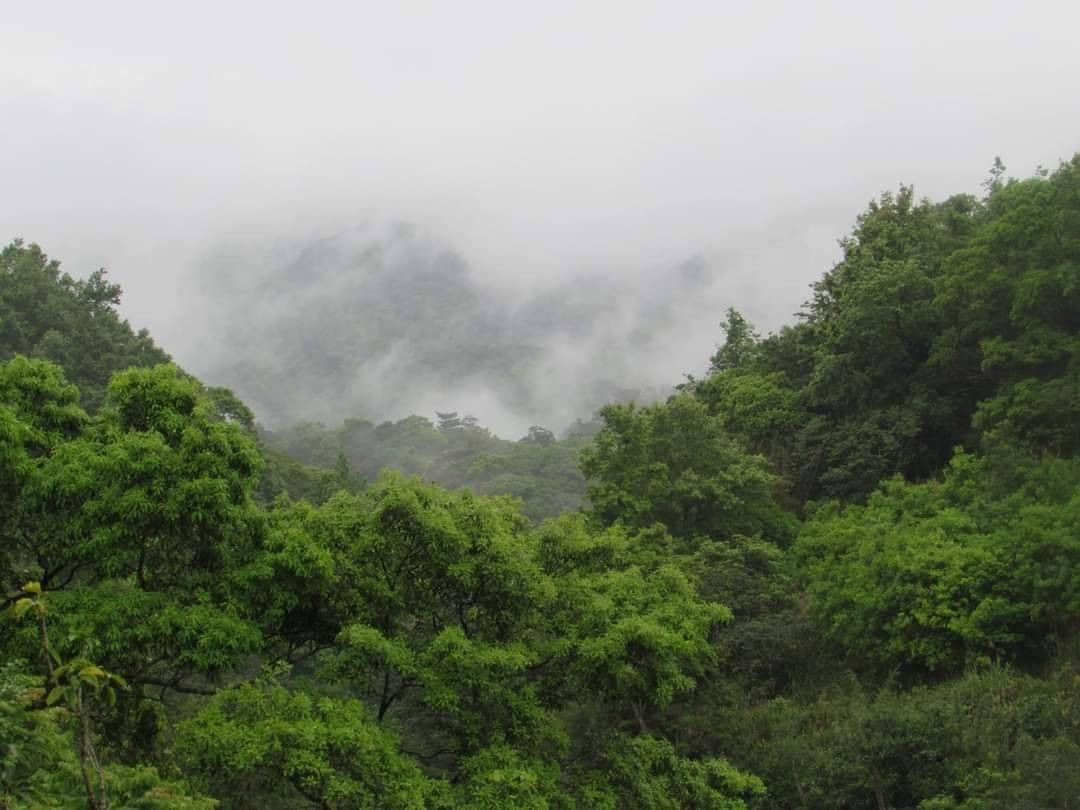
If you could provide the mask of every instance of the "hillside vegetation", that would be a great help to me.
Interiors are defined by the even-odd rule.
[[[715,315],[723,330],[708,373],[660,404],[611,403],[567,437],[536,426],[518,442],[497,439],[471,418],[454,413],[265,431],[231,391],[202,385],[114,313],[120,291],[99,274],[74,282],[36,247],[15,242],[0,254],[0,559],[5,617],[0,623],[0,804],[3,808],[618,808],[1013,810],[1076,807],[1080,789],[1080,155],[1051,172],[1012,181],[998,162],[983,195],[924,201],[906,186],[869,204],[794,324],[764,337],[735,309]]]

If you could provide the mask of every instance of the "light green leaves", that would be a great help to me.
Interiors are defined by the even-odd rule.
[[[915,665],[934,670],[957,671],[978,655],[1041,656],[1055,643],[1057,631],[1080,619],[1080,541],[1075,530],[1080,511],[1075,485],[1079,472],[1075,463],[1049,459],[1025,466],[1022,456],[978,460],[960,454],[943,483],[914,485],[890,481],[862,507],[824,507],[805,526],[795,549],[802,562],[814,610],[826,634],[858,655],[883,666]]]
[[[696,535],[719,537],[764,533],[781,540],[789,527],[774,499],[776,480],[767,469],[762,458],[745,453],[726,433],[721,419],[710,414],[705,404],[686,393],[665,403],[641,408],[633,406],[609,406],[601,411],[606,426],[582,452],[582,469],[590,480],[588,495],[594,516],[602,526],[618,523],[630,529],[644,529],[661,522],[676,538],[688,539]]]
[[[386,808],[390,810],[421,810],[445,788],[425,777],[415,763],[398,751],[396,737],[375,723],[362,703],[290,691],[271,682],[239,686],[221,692],[196,716],[184,724],[178,744],[182,759],[200,774],[207,787],[222,797],[236,792],[237,798],[249,802],[293,792],[329,808]]]

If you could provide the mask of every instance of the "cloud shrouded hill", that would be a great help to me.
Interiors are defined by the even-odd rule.
[[[705,362],[718,336],[717,324],[727,301],[722,275],[698,258],[661,273],[563,280],[525,295],[488,285],[471,273],[467,260],[445,244],[406,224],[359,227],[285,251],[237,274],[207,269],[201,313],[201,351],[192,353],[192,370],[209,380],[232,386],[270,425],[314,418],[333,424],[348,416],[385,419],[450,410],[473,414],[501,435],[517,438],[533,423],[562,428],[609,400],[656,397],[674,383],[684,356],[689,371]]]

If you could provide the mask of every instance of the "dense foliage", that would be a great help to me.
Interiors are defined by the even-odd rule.
[[[598,764],[643,756],[656,760],[647,774],[626,766],[649,786],[688,773],[685,790],[739,804],[760,785],[718,759],[690,760],[648,736],[647,718],[690,688],[715,655],[709,639],[731,613],[697,594],[688,576],[621,533],[597,537],[578,526],[534,536],[512,500],[457,493],[391,474],[360,494],[338,493],[320,506],[281,499],[264,512],[252,500],[261,460],[245,427],[224,419],[210,394],[171,365],[114,374],[100,412],[91,418],[79,407],[77,391],[51,363],[18,357],[1,367],[5,501],[3,570],[13,621],[4,623],[0,644],[25,667],[12,671],[11,721],[82,773],[92,807],[119,803],[128,760],[146,767],[146,791],[126,805],[197,806],[200,793],[234,806],[306,800],[327,807],[497,807],[511,794],[536,807],[573,805],[582,791],[610,804],[628,788]],[[594,705],[604,729],[571,761],[564,711]],[[5,790],[9,803],[28,798],[20,786],[35,779],[33,751],[16,745]],[[78,778],[41,788],[61,805],[82,795]],[[78,765],[63,735],[77,736]],[[573,768],[586,755],[598,765]],[[193,707],[190,695],[210,698]]]
[[[862,498],[893,473],[922,479],[942,469],[957,445],[977,449],[983,441],[1013,441],[1039,451],[1070,454],[1078,449],[1080,290],[1080,155],[1051,174],[1007,183],[996,173],[984,201],[963,194],[938,204],[918,200],[907,186],[872,203],[843,244],[844,258],[816,284],[802,321],[762,341],[735,311],[728,314],[726,342],[713,358],[714,375],[691,386],[733,433],[770,459],[792,483],[796,500],[826,497]]]
[[[7,360],[18,354],[51,360],[62,367],[71,381],[79,387],[84,407],[93,410],[101,403],[111,373],[132,366],[148,366],[169,361],[168,356],[158,348],[145,330],[136,333],[115,313],[121,291],[119,286],[109,281],[104,270],[98,270],[80,281],[61,271],[58,262],[49,259],[38,246],[15,241],[0,251],[0,360]]]
[[[539,426],[518,442],[506,442],[453,412],[377,424],[353,419],[333,431],[312,423],[260,435],[250,411],[226,389],[208,388],[161,359],[101,302],[102,276],[74,283],[32,246],[7,248],[0,290],[6,357],[0,365],[0,572],[5,612],[0,639],[0,808],[623,808],[1008,810],[1074,807],[1080,794],[1080,364],[1080,158],[1024,181],[1007,181],[998,164],[984,196],[920,202],[906,186],[871,203],[795,325],[763,338],[736,310],[728,311],[710,372],[662,404],[605,406],[592,428],[560,440]],[[82,356],[83,340],[105,339],[115,331],[113,353]]]

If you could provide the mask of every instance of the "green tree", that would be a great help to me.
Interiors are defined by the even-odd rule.
[[[841,644],[855,659],[886,667],[922,668],[955,672],[982,655],[1040,659],[1069,637],[1080,614],[1080,582],[1075,575],[1080,547],[1074,527],[1080,513],[1080,468],[1075,461],[1049,459],[1037,463],[1017,454],[981,459],[961,454],[953,462],[944,481],[914,485],[895,480],[886,484],[863,506],[824,506],[806,524],[795,547],[802,564],[814,610],[826,635]]]
[[[143,330],[137,333],[116,312],[121,292],[120,287],[107,281],[105,270],[98,270],[84,280],[76,280],[61,271],[57,261],[51,259],[36,245],[17,240],[0,250],[0,362],[19,354],[50,360],[62,366],[68,378],[80,388],[85,408],[93,410],[103,401],[105,388],[112,373],[131,366],[149,366],[166,362],[170,359]]]
[[[8,590],[21,578],[38,580],[56,608],[54,647],[63,658],[85,655],[137,687],[126,700],[141,702],[143,687],[203,690],[199,680],[219,676],[261,646],[261,630],[233,600],[226,572],[260,553],[261,521],[249,499],[260,462],[253,441],[240,426],[221,421],[197,384],[170,366],[119,373],[110,385],[107,403],[92,421],[76,407],[77,396],[54,365],[17,359],[0,367],[7,421],[16,426],[15,487],[6,525]],[[32,634],[9,634],[10,650],[25,657],[36,642]]]
[[[741,772],[722,759],[714,758],[698,761],[679,756],[669,741],[648,736],[631,737],[615,736],[605,754],[605,768],[587,792],[590,806],[606,808],[638,807],[650,810],[744,810],[748,807],[747,800],[764,795],[766,786],[757,778]]]
[[[747,454],[728,435],[720,418],[710,415],[705,404],[685,393],[665,403],[646,407],[611,405],[601,411],[605,426],[582,452],[582,468],[590,483],[587,491],[592,516],[602,525],[621,524],[632,529],[649,527],[660,522],[675,538],[688,539],[695,536],[714,537],[763,534],[783,543],[790,528],[774,497],[778,482],[761,458]]]
[[[725,334],[725,340],[710,360],[710,371],[715,373],[729,370],[737,370],[751,359],[754,351],[760,340],[760,336],[749,322],[735,308],[728,308],[724,322],[721,327]]]
[[[248,807],[291,797],[324,808],[386,808],[396,810],[422,810],[446,790],[446,785],[427,779],[415,762],[400,752],[395,735],[375,722],[361,702],[287,689],[270,679],[221,690],[198,714],[186,721],[180,731],[179,756],[207,790],[224,800],[223,807]]]
[[[1080,158],[1079,154],[1048,177],[995,184],[987,202],[989,218],[964,248],[951,256],[936,299],[950,325],[938,342],[937,355],[940,363],[953,363],[956,355],[976,356],[980,373],[994,385],[993,395],[979,406],[974,425],[985,434],[1023,442],[1057,453],[1075,453],[1080,447],[1077,402],[1080,398],[1080,241]]]

